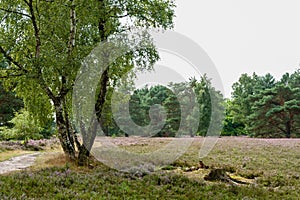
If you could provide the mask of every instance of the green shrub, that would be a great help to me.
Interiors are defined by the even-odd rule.
[[[45,127],[44,126],[40,132],[40,134],[41,134],[43,138],[48,139],[49,139],[55,135],[56,133],[56,125],[54,121],[47,123]]]
[[[40,133],[43,129],[33,120],[31,116],[30,118],[29,112],[23,109],[18,113],[15,113],[15,117],[9,122],[13,124],[13,128],[1,127],[0,132],[0,139],[5,140],[13,140],[11,139],[19,140],[23,140],[27,138],[30,139],[40,139],[44,137]]]

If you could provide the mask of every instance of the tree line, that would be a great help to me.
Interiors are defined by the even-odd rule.
[[[179,135],[200,136],[205,136],[210,128],[213,130],[220,130],[221,125],[221,136],[233,136],[246,135],[252,137],[276,138],[281,137],[300,137],[300,92],[299,88],[300,84],[300,71],[298,70],[291,74],[285,73],[278,82],[270,73],[260,76],[254,73],[252,75],[242,74],[238,81],[233,84],[232,98],[226,100],[223,96],[222,93],[212,86],[211,81],[206,75],[202,76],[199,80],[192,78],[188,81],[179,83],[169,83],[167,86],[157,85],[151,87],[147,85],[139,89],[135,89],[133,93],[126,99],[119,99],[116,107],[112,108],[112,94],[115,88],[109,88],[103,109],[101,120],[102,132],[107,136],[125,136],[140,135],[160,137],[171,137],[178,136],[180,125],[183,131]],[[1,126],[6,126],[0,134],[0,138],[5,139],[24,139],[28,137],[38,138],[47,137],[54,133],[53,128],[53,119],[45,126],[41,127],[35,124],[34,119],[29,116],[27,110],[20,110],[23,106],[23,101],[12,92],[4,90],[3,86],[0,82],[1,95],[0,93],[1,107],[0,105]],[[165,117],[162,115],[155,117],[156,123],[156,127],[152,127],[151,131],[148,125],[151,124],[151,113],[160,113],[161,111],[157,105],[161,105],[164,110]],[[122,112],[128,103],[128,110],[129,114],[124,116],[126,112]],[[191,111],[183,115],[182,111],[189,108]],[[131,120],[136,126],[131,125],[127,120]],[[10,131],[12,127],[16,127],[14,131]],[[127,127],[121,128],[120,123]],[[198,107],[190,107],[195,104]],[[111,109],[115,109],[114,114]],[[212,113],[212,106],[214,109]],[[12,117],[16,114],[15,118]]]
[[[163,106],[166,111],[166,118],[164,126],[154,136],[175,136],[180,126],[195,127],[195,123],[198,130],[189,130],[185,128],[186,133],[182,134],[205,136],[209,128],[217,130],[218,126],[222,125],[221,136],[233,136],[246,135],[252,137],[277,138],[282,137],[300,137],[300,69],[291,74],[287,73],[282,76],[280,80],[276,80],[270,73],[260,76],[255,73],[251,75],[246,74],[242,74],[238,81],[231,86],[233,90],[231,99],[225,99],[221,93],[213,87],[209,78],[205,75],[200,78],[200,80],[192,79],[188,82],[175,83],[171,83],[166,87],[158,85],[150,87],[146,86],[133,92],[129,100],[120,104],[118,109],[124,108],[124,104],[129,104],[130,116],[133,121],[138,125],[142,127],[147,127],[151,121],[150,114],[150,110],[151,106],[158,104]],[[106,122],[104,126],[105,135],[120,135],[134,133],[130,129],[126,129],[128,133],[123,133],[113,118],[109,107],[106,106]],[[196,99],[200,118],[197,118],[196,111],[191,112],[185,116],[181,116],[181,110],[194,103],[192,99]],[[188,89],[192,89],[196,98],[188,98],[193,96]],[[125,116],[113,116],[120,119]],[[212,107],[215,108],[212,113]],[[157,120],[163,120],[162,117]],[[125,119],[125,126],[127,122]]]
[[[112,96],[113,88],[109,88],[103,109],[101,120],[102,130],[105,136],[125,136],[135,135],[135,131],[139,136],[144,132],[145,136],[168,137],[172,137],[177,136],[180,125],[183,131],[180,135],[199,136],[205,136],[209,128],[217,130],[222,126],[221,136],[232,136],[247,135],[251,137],[285,137],[287,138],[300,136],[300,92],[299,88],[300,84],[300,71],[298,70],[291,74],[287,73],[283,75],[281,79],[277,81],[270,73],[260,76],[254,73],[252,75],[242,74],[238,81],[233,84],[232,98],[226,100],[221,93],[211,85],[211,80],[205,75],[198,80],[192,77],[189,81],[178,83],[170,83],[167,86],[157,85],[150,87],[147,85],[139,89],[135,89],[128,99],[123,99],[118,102],[115,113],[112,113]],[[4,86],[0,82],[0,121],[2,128],[0,135],[0,139],[24,139],[28,137],[34,138],[49,137],[56,132],[53,129],[53,118],[48,123],[42,127],[36,124],[35,118],[30,117],[28,111],[23,109],[23,103],[22,99],[18,98],[15,93],[5,90]],[[151,113],[159,113],[160,111],[157,105],[161,105],[166,113],[165,119],[163,116],[156,116],[157,130],[150,130],[148,126],[151,122]],[[198,105],[192,108],[191,112],[182,115],[182,110],[186,109],[192,105]],[[127,104],[129,105],[129,115],[125,116],[123,111]],[[133,127],[127,121],[132,120],[137,126]],[[127,127],[123,130],[118,123],[122,123]],[[212,106],[214,106],[214,112],[212,112]],[[162,126],[158,125],[163,122]]]
[[[104,108],[103,119],[103,130],[107,136],[116,135],[132,135],[136,132],[137,135],[142,135],[144,131],[146,136],[171,137],[182,135],[187,135],[191,136],[200,135],[205,136],[209,128],[213,130],[221,129],[224,110],[223,99],[223,95],[211,85],[211,80],[205,75],[198,80],[192,77],[189,81],[178,83],[170,83],[167,86],[157,85],[149,87],[147,85],[140,89],[136,89],[127,100],[121,102],[117,107],[116,115],[113,115],[111,106],[108,101]],[[122,109],[126,108],[126,104],[129,104],[129,115],[123,115],[127,113],[122,111]],[[165,112],[165,119],[162,115],[157,105],[161,105]],[[151,122],[151,120],[154,120],[154,127],[150,127],[155,130],[151,130],[148,126]],[[132,120],[137,126],[132,126],[128,120]],[[151,118],[151,114],[157,114],[161,114]],[[124,127],[123,130],[119,128],[120,123]]]
[[[280,80],[277,80],[269,73],[263,76],[259,76],[254,73],[252,75],[242,74],[238,81],[233,86],[232,99],[227,101],[226,115],[224,133],[236,135],[243,134],[258,137],[300,137],[300,69],[290,74],[288,72],[282,76]]]

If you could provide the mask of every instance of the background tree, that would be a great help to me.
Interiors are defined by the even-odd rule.
[[[259,76],[254,73],[253,73],[252,77],[247,74],[242,74],[238,82],[234,83],[232,87],[233,88],[232,97],[232,103],[230,107],[231,111],[228,112],[233,115],[233,119],[234,123],[242,124],[245,128],[245,130],[241,130],[242,132],[246,132],[248,127],[250,126],[251,120],[249,122],[248,118],[253,112],[252,108],[254,101],[250,98],[254,95],[258,94],[262,91],[273,87],[275,83],[275,79],[274,78],[271,74],[267,74],[264,76]]]
[[[259,93],[251,97],[254,102],[252,107],[253,113],[249,117],[250,124],[249,131],[257,136],[264,137],[285,137],[290,138],[292,134],[298,135],[299,124],[300,104],[300,92],[299,88],[294,88],[289,82],[289,74],[285,74],[281,80],[274,86],[265,90],[263,90]]]
[[[189,135],[193,137],[196,133],[197,134],[199,122],[199,109],[197,106],[197,98],[191,81],[187,82],[175,83],[170,83],[169,85],[172,89],[180,104],[180,111],[177,115],[178,120],[174,122],[180,125],[181,129],[179,134],[184,135]]]
[[[43,124],[55,113],[58,137],[65,153],[71,160],[76,160],[76,145],[79,152],[79,163],[84,164],[95,139],[95,134],[87,130],[82,144],[79,143],[70,123],[72,90],[77,73],[82,61],[99,42],[108,40],[116,34],[130,29],[131,25],[147,29],[151,27],[167,29],[173,26],[174,9],[175,5],[172,0],[147,0],[143,1],[135,0],[130,1],[118,0],[91,0],[87,2],[83,0],[34,1],[30,0],[0,0],[0,52],[3,60],[10,65],[6,68],[1,70],[1,77],[6,78],[6,83],[14,87],[17,94],[23,98],[27,110]],[[137,64],[145,64],[144,68],[149,69],[158,58],[157,52],[153,46],[147,46],[131,52],[119,59],[120,63],[108,67],[100,78],[96,106],[98,119],[101,119],[102,110],[106,99],[107,89],[110,85],[116,82],[121,75],[128,72]]]
[[[153,86],[149,88],[146,86],[140,90],[136,90],[132,96],[129,103],[130,105],[130,112],[132,120],[139,126],[144,126],[149,125],[151,121],[150,117],[151,113],[158,114],[152,120],[156,120],[157,127],[153,127],[157,133],[155,136],[174,136],[178,130],[180,121],[180,105],[175,95],[171,90],[166,87],[159,85]],[[160,122],[163,122],[163,116],[159,115],[159,111],[157,106],[154,105],[160,105],[165,108],[166,114],[166,122],[160,131],[160,127]]]
[[[200,119],[198,129],[198,134],[205,136],[208,132],[208,130],[213,131],[211,132],[216,132],[221,129],[224,114],[225,110],[224,105],[224,100],[223,96],[220,91],[217,90],[212,86],[211,81],[206,75],[203,75],[198,83],[197,81],[196,81],[192,79],[191,84],[194,88],[197,100],[200,107],[199,109],[200,115]]]
[[[232,87],[233,88],[232,97],[232,102],[231,111],[233,115],[233,121],[243,124],[246,126],[247,124],[246,116],[248,116],[252,113],[251,108],[251,103],[248,98],[255,93],[256,81],[258,77],[255,73],[251,76],[247,74],[242,74],[238,81],[239,82],[234,83]]]
[[[272,75],[268,74],[261,76],[254,75],[251,77],[245,74],[240,78],[239,82],[234,84],[234,90],[231,110],[227,114],[227,118],[228,120],[232,114],[233,117],[233,122],[240,122],[245,125],[245,130],[250,135],[258,137],[292,137],[299,136],[299,128],[300,122],[299,117],[300,107],[300,98],[299,83],[300,79],[299,70],[290,75],[287,73],[282,76],[281,80],[276,81]],[[236,117],[241,120],[234,121]]]
[[[8,89],[10,88],[5,88],[1,80],[0,83],[0,126],[10,126],[12,125],[8,122],[13,118],[15,112],[19,111],[23,106],[23,102],[21,98],[16,97],[15,93],[14,93]],[[1,63],[0,61],[0,69],[3,69],[7,67],[7,63],[2,61]]]
[[[19,97],[18,99],[14,93],[10,91],[6,91],[3,86],[1,82],[0,83],[0,126],[9,126],[10,128],[11,124],[8,122],[14,117],[14,113],[20,110],[23,106],[23,102]]]
[[[0,134],[0,139],[5,140],[9,140],[13,139],[15,140],[36,139],[40,139],[44,137],[42,134],[43,128],[39,126],[37,122],[32,118],[26,110],[22,109],[19,113],[15,113],[15,117],[11,120],[9,122],[14,126],[11,128],[4,127],[1,133]]]
[[[225,105],[226,109],[225,110],[225,118],[223,124],[222,135],[225,136],[233,136],[246,135],[245,126],[246,125],[238,121],[240,121],[241,120],[235,121],[236,119],[234,116],[233,110],[232,107],[232,101],[228,99],[227,98]]]
[[[194,78],[187,82],[171,83],[166,87],[159,85],[150,87],[146,86],[140,89],[136,89],[131,96],[129,100],[124,102],[117,107],[121,111],[125,106],[125,104],[129,103],[130,116],[112,116],[111,114],[106,114],[106,116],[114,117],[125,126],[127,125],[127,130],[130,130],[132,125],[127,122],[127,118],[130,117],[136,125],[144,128],[151,123],[150,112],[150,108],[157,104],[162,106],[166,112],[166,120],[161,130],[159,124],[157,127],[157,134],[154,136],[168,136],[173,137],[176,135],[187,135],[194,136],[194,134],[202,135],[206,135],[209,129],[213,132],[218,131],[221,129],[224,111],[223,95],[213,87],[209,79],[204,75],[199,81]],[[117,124],[113,123],[110,128],[112,130],[117,130]],[[163,117],[156,116],[155,119],[162,121]],[[159,113],[158,111],[152,110],[152,112]],[[113,119],[109,119],[109,121],[113,121]]]

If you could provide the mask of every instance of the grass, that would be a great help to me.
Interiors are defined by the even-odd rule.
[[[209,155],[203,159],[204,163],[212,168],[224,168],[233,178],[247,181],[251,184],[244,185],[234,185],[218,181],[212,182],[204,180],[204,176],[209,173],[210,169],[202,169],[186,173],[183,168],[196,166],[199,161],[198,154],[199,148],[203,142],[202,138],[196,138],[188,151],[165,170],[159,170],[144,176],[136,176],[132,174],[119,172],[109,168],[99,163],[94,163],[94,169],[81,168],[67,162],[60,150],[45,154],[37,160],[36,166],[23,172],[18,172],[5,176],[0,176],[0,199],[7,199],[122,199],[245,199],[300,199],[298,188],[300,188],[300,155],[300,140],[294,139],[287,140],[281,139],[254,139],[237,137],[219,138],[215,147]],[[124,139],[114,138],[114,142],[126,150],[136,152],[148,152],[158,148],[167,143],[168,139]]]
[[[57,150],[47,151],[49,152],[44,152],[42,156],[37,157],[36,162],[35,160],[35,165],[31,167],[31,170],[37,171],[42,169],[54,167],[63,167],[67,162],[63,153],[61,149],[55,149]]]
[[[12,158],[13,157],[19,156],[32,153],[35,153],[31,151],[17,150],[13,150],[11,151],[6,151],[0,152],[0,162],[8,160]]]

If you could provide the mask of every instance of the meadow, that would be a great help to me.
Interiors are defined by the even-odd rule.
[[[43,150],[41,155],[36,161],[35,165],[23,171],[13,172],[0,176],[0,199],[6,199],[223,199],[241,199],[245,200],[256,199],[300,199],[299,189],[300,185],[300,139],[255,139],[244,137],[225,137],[219,138],[217,143],[209,155],[201,160],[208,168],[197,168],[199,161],[199,149],[203,141],[202,137],[195,137],[193,143],[185,154],[169,165],[148,173],[141,174],[121,172],[110,168],[94,160],[89,167],[79,167],[65,160],[62,152],[58,148]],[[172,139],[164,138],[133,138],[111,138],[112,142],[122,148],[134,152],[151,152],[167,144]],[[244,182],[244,184],[226,182],[221,180],[208,181],[204,178],[214,169],[223,169],[229,176]],[[9,151],[0,152],[0,157],[8,158]],[[16,151],[10,151],[15,155]]]

